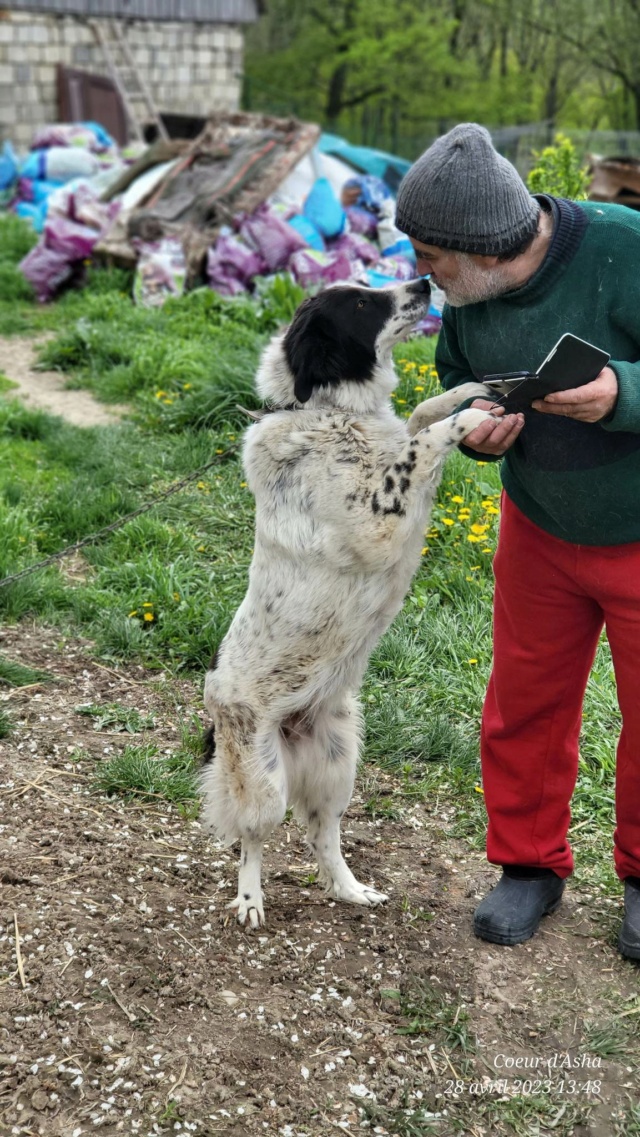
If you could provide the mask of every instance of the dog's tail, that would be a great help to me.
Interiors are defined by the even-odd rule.
[[[213,722],[203,736],[203,765],[212,763],[215,757],[215,728]]]

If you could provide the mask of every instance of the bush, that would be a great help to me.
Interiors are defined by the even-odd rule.
[[[573,143],[565,136],[557,134],[555,138],[555,144],[540,151],[533,151],[536,164],[527,177],[527,186],[532,193],[546,193],[554,196],[576,200],[586,200],[589,181],[588,171],[581,163]]]

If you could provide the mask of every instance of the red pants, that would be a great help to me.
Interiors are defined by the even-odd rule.
[[[490,862],[548,867],[564,878],[573,871],[573,859],[567,836],[570,819],[570,801],[577,777],[579,734],[584,693],[603,623],[606,628],[613,659],[623,726],[617,750],[615,864],[618,877],[640,876],[640,543],[599,547],[576,545],[550,536],[527,519],[503,493],[499,546],[495,557],[494,664],[483,712],[481,751],[485,798],[489,819],[486,853]]]

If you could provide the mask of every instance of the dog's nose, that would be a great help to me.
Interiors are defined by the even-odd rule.
[[[408,286],[408,291],[412,293],[424,294],[430,292],[430,284],[427,277],[420,277]]]

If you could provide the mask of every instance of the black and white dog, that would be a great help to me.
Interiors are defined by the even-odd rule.
[[[206,675],[205,705],[212,717],[215,759],[203,768],[204,820],[226,844],[242,840],[238,895],[229,906],[254,927],[264,922],[261,867],[263,843],[291,803],[306,826],[322,882],[336,900],[373,906],[387,897],[355,878],[340,853],[340,821],[351,799],[362,731],[358,693],[370,653],[399,610],[420,560],[424,532],[446,454],[488,416],[475,408],[452,413],[467,397],[488,394],[480,384],[470,383],[422,403],[407,422],[392,411],[389,397],[397,382],[391,352],[428,308],[429,285],[420,280],[382,291],[347,285],[333,287],[301,304],[287,332],[267,346],[257,377],[257,389],[273,410],[246,431],[243,466],[256,503],[255,547],[247,593]]]

